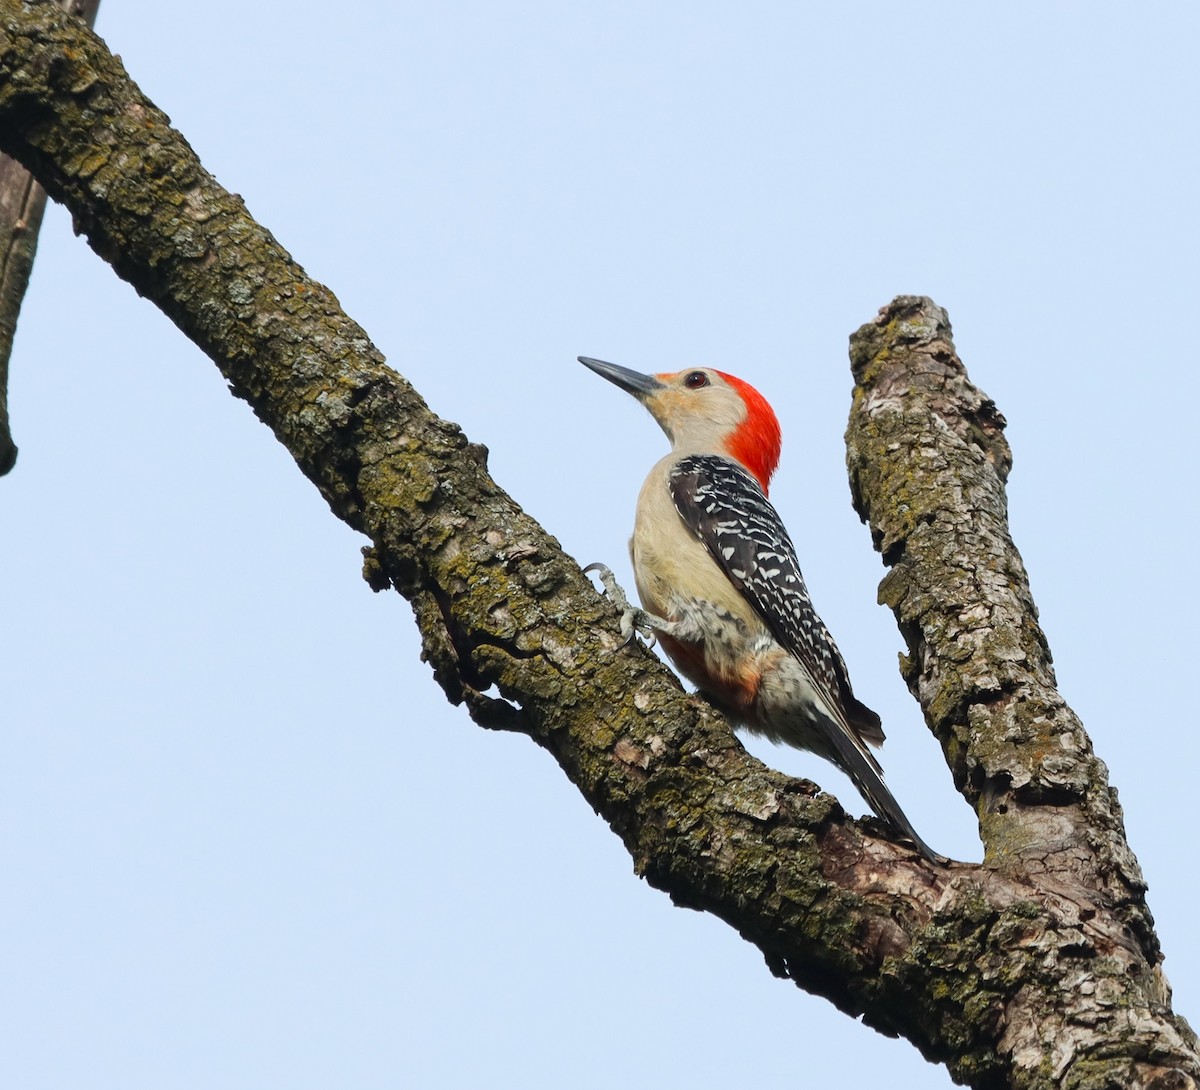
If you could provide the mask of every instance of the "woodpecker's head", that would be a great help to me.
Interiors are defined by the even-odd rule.
[[[692,453],[720,453],[739,461],[758,479],[765,493],[778,462],[781,448],[781,430],[774,411],[764,397],[745,381],[715,369],[697,368],[654,375],[643,374],[618,365],[581,356],[578,361],[639,399],[667,434],[675,449]]]

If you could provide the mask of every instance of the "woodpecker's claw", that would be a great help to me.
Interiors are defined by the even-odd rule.
[[[639,634],[650,648],[656,643],[656,636],[645,611],[632,605],[623,589],[617,582],[614,574],[607,565],[598,562],[590,564],[583,569],[585,573],[595,572],[599,577],[607,597],[622,613],[620,628],[623,638],[621,646],[625,646]]]

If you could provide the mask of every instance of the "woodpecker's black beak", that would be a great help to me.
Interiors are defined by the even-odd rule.
[[[579,356],[579,362],[624,390],[635,396],[641,396],[651,394],[663,389],[665,384],[652,375],[643,374],[619,365],[587,357]]]

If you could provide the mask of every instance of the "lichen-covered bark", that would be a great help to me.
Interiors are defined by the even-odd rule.
[[[629,849],[637,871],[681,904],[715,913],[763,950],[770,968],[888,1033],[903,1035],[960,1080],[980,1087],[1151,1086],[1158,1073],[1177,1072],[1182,1087],[1200,1074],[1191,1032],[1170,1010],[1133,860],[1118,866],[1119,820],[1100,829],[1110,870],[1093,864],[1083,837],[1067,852],[1039,832],[1007,832],[1008,822],[983,823],[989,844],[988,864],[933,866],[868,823],[849,821],[834,799],[747,756],[721,717],[682,691],[668,672],[638,647],[620,648],[613,612],[559,548],[487,475],[485,451],[432,413],[336,304],[209,174],[98,40],[42,3],[0,0],[0,145],[32,168],[53,198],[66,204],[95,249],[198,343],[320,490],[334,513],[371,538],[364,573],[375,589],[395,587],[412,602],[428,660],[446,693],[486,726],[524,732],[547,750]],[[917,687],[970,799],[999,797],[993,778],[1017,766],[958,689],[973,696],[990,667],[1009,687],[1016,635],[988,640],[969,617],[955,653],[938,659],[936,678]],[[924,494],[921,459],[949,457],[918,443],[915,463],[872,477],[859,464],[872,455],[852,428],[859,501],[873,516],[889,504],[903,515],[876,530],[894,564],[923,518],[981,488],[978,469],[996,475],[986,456],[946,473],[939,500]],[[922,625],[941,615],[937,588],[948,576],[932,557],[911,592],[895,582],[918,673],[923,668]],[[967,542],[943,551],[943,559],[991,573],[976,580],[981,616],[993,616],[992,592],[1010,584],[1015,555],[1002,534],[1003,554],[973,558]],[[856,413],[874,402],[873,382],[906,341],[886,319],[860,372]],[[1092,764],[1069,779],[1082,793],[1077,820],[1092,821],[1100,767]],[[912,503],[892,495],[907,475],[925,514],[906,522]],[[1026,809],[1063,802],[1029,795],[1016,800]],[[999,478],[991,495],[1002,528],[1003,498]],[[1072,875],[1065,864],[1076,856],[1089,862]],[[1003,450],[984,428],[983,450]],[[1037,633],[1035,622],[1021,617],[1019,633]],[[953,433],[950,415],[932,430]]]
[[[856,385],[846,445],[854,501],[890,569],[880,588],[880,599],[892,608],[909,647],[902,672],[943,749],[958,788],[977,811],[987,868],[1065,897],[1093,924],[1105,920],[1106,942],[1075,945],[1077,938],[1036,923],[1040,986],[1027,981],[1007,1003],[999,1046],[1032,1072],[1043,1068],[1065,1085],[1141,1085],[1145,1073],[1110,1056],[1117,1039],[1135,1056],[1150,1057],[1165,1022],[1137,1045],[1140,1029],[1129,1011],[1139,1005],[1165,1013],[1170,1001],[1140,870],[1126,843],[1119,804],[1081,723],[1056,690],[1050,655],[1019,554],[1008,533],[1005,481],[1012,462],[1001,413],[971,382],[956,354],[946,313],[927,299],[902,296],[851,337],[851,359]],[[1180,1022],[1178,1042],[1194,1052],[1194,1039]],[[1074,990],[1074,1009],[1060,1001]],[[1103,993],[1107,1009],[1097,1009],[1094,1000]]]
[[[45,192],[26,169],[6,155],[0,155],[0,476],[7,474],[15,464],[18,451],[11,433],[8,403],[8,382],[11,353],[19,313],[28,284],[46,199]],[[64,9],[90,26],[94,24],[99,0],[56,0]]]
[[[1118,907],[1152,960],[1158,953],[1143,896],[1146,884],[1124,838],[1120,807],[1082,725],[1057,692],[1049,652],[1020,557],[1008,533],[1005,482],[1012,458],[1003,434],[1004,420],[992,402],[971,385],[953,347],[946,313],[926,299],[901,298],[852,338],[851,355],[857,386],[846,446],[855,503],[891,569],[880,589],[881,600],[893,608],[909,648],[904,675],[942,746],[958,786],[977,811],[988,864],[996,868],[1045,875],[1086,887]]]

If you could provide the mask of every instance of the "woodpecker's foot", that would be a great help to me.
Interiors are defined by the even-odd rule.
[[[642,609],[632,605],[623,589],[617,582],[614,574],[608,566],[601,563],[591,563],[583,569],[585,573],[595,572],[599,577],[607,597],[622,613],[620,627],[623,638],[621,646],[629,643],[637,635],[641,635],[649,647],[653,646],[656,639],[649,617]]]

